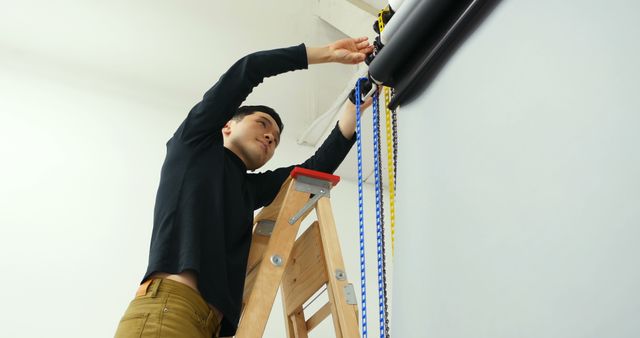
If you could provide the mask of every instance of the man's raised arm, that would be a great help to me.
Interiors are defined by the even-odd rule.
[[[321,47],[307,47],[303,44],[296,46],[252,53],[237,61],[218,81],[211,89],[206,92],[203,98],[190,112],[187,118],[180,127],[176,134],[184,140],[191,140],[203,137],[221,138],[220,131],[226,122],[231,119],[236,110],[257,85],[261,83],[264,78],[299,69],[306,69],[311,64],[333,62],[347,64],[356,64],[363,61],[367,54],[371,52],[373,47],[369,45],[367,37],[353,39],[349,38],[340,40]]]

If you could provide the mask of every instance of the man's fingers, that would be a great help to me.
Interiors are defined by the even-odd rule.
[[[369,42],[367,41],[362,41],[364,42],[360,42],[356,44],[356,47],[359,49],[367,48],[369,46]]]
[[[372,52],[373,52],[374,48],[373,46],[370,46],[360,50],[361,53],[368,54]]]

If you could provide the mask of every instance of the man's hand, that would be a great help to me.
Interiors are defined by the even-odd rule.
[[[332,61],[347,64],[356,64],[364,61],[367,54],[373,52],[373,46],[369,44],[367,36],[353,39],[349,38],[336,41],[328,46],[332,54]]]
[[[308,64],[332,62],[347,64],[357,64],[364,61],[367,54],[373,53],[373,46],[369,44],[367,37],[362,37],[358,38],[349,38],[338,40],[324,47],[307,47],[307,52]]]

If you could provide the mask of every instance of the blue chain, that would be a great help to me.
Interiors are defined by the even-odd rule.
[[[376,210],[377,253],[377,258],[378,268],[377,272],[378,282],[379,308],[380,337],[385,338],[385,293],[383,269],[383,244],[382,239],[383,235],[382,224],[382,199],[380,165],[380,148],[379,101],[378,90],[373,95],[373,130],[374,152],[374,166],[375,188]]]
[[[359,225],[360,247],[360,264],[362,308],[361,306],[362,328],[362,337],[367,338],[367,319],[366,296],[366,284],[365,261],[364,234],[363,194],[362,156],[362,144],[361,123],[360,82],[367,79],[365,78],[360,78],[356,83],[355,93],[356,109],[357,160],[358,170],[358,191],[359,213]]]

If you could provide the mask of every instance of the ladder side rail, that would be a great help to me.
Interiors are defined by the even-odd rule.
[[[337,319],[341,330],[345,338],[359,338],[358,313],[357,304],[348,304],[345,290],[349,285],[346,275],[346,271],[342,256],[341,250],[329,199],[324,197],[317,202],[316,209],[322,243],[324,249],[326,266],[328,271],[328,290],[330,293],[330,299],[333,299],[335,312],[333,314]]]
[[[274,302],[279,285],[299,228],[303,218],[291,225],[288,221],[294,214],[300,210],[309,198],[309,193],[296,191],[295,184],[289,184],[284,201],[277,218],[272,234],[258,269],[255,284],[261,287],[253,287],[249,296],[236,334],[237,338],[255,338],[262,337],[271,310]],[[276,265],[271,261],[275,254],[280,257],[280,264]]]

